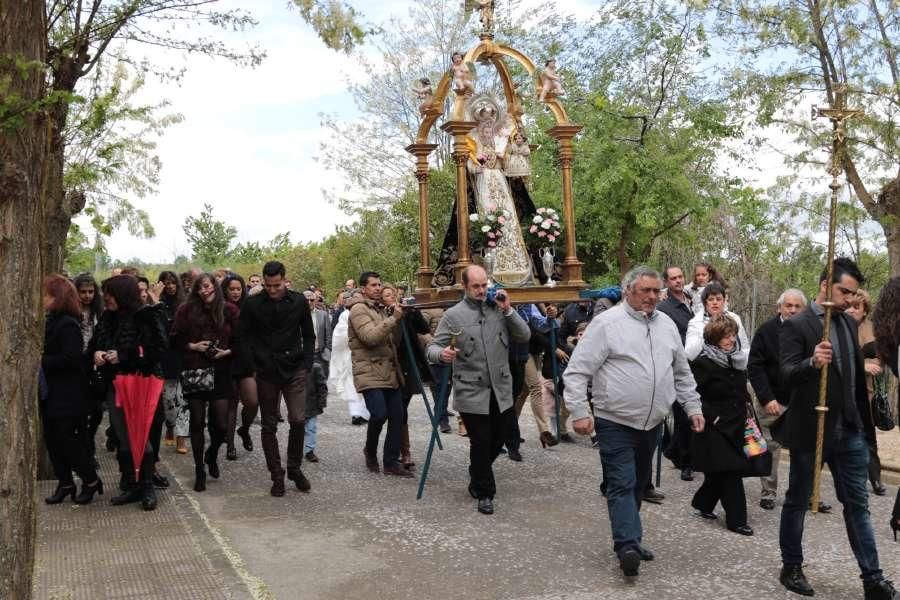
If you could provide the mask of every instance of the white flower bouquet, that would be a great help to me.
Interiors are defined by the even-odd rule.
[[[527,241],[531,241],[543,246],[551,246],[561,237],[562,227],[558,213],[555,209],[546,207],[539,207],[530,224],[523,225],[524,229],[523,233]]]
[[[488,249],[496,248],[499,244],[502,238],[504,230],[511,216],[509,211],[502,209],[492,204],[487,207],[483,214],[473,213],[469,215],[470,229],[472,240],[479,243],[483,248]]]

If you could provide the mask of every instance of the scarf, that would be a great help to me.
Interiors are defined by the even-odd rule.
[[[705,356],[721,367],[728,368],[742,369],[747,365],[742,365],[736,364],[735,355],[740,349],[740,341],[736,340],[735,346],[728,353],[719,347],[704,342],[703,348],[700,355]]]

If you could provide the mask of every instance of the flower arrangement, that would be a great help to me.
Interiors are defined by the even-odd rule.
[[[509,211],[500,208],[493,204],[488,206],[482,215],[475,213],[470,214],[469,218],[473,240],[480,243],[485,249],[491,249],[497,247],[501,239],[507,223],[511,216]]]
[[[531,223],[525,225],[525,229],[524,233],[526,238],[543,246],[548,246],[552,245],[561,237],[562,227],[558,213],[555,209],[546,207],[539,207],[536,211]]]

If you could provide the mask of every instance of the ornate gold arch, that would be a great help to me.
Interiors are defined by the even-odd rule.
[[[541,88],[541,81],[535,65],[529,57],[515,49],[505,45],[496,43],[490,39],[484,39],[464,55],[464,62],[474,62],[485,58],[496,68],[503,87],[508,111],[513,116],[520,117],[524,112],[507,66],[503,59],[504,55],[514,60],[524,67],[534,82],[536,98],[540,96]],[[451,90],[452,74],[449,70],[443,76],[438,85],[431,105],[427,110],[424,118],[419,127],[416,138],[417,145],[427,143],[428,136],[436,121],[443,113],[443,106]],[[544,102],[551,111],[558,125],[569,125],[570,121],[564,108],[556,98],[550,97]],[[465,121],[465,106],[469,96],[457,95],[449,121]]]

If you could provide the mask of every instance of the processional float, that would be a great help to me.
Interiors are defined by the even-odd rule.
[[[546,132],[557,142],[565,252],[563,260],[556,266],[553,252],[546,247],[541,250],[542,265],[532,265],[529,251],[522,256],[524,244],[519,218],[513,219],[515,227],[505,230],[500,245],[509,244],[486,254],[484,263],[492,279],[501,284],[513,303],[577,301],[585,285],[576,249],[572,167],[574,157],[573,140],[583,127],[571,122],[560,100],[564,92],[553,58],[547,58],[540,73],[533,61],[520,51],[494,40],[494,0],[466,0],[467,11],[478,10],[482,27],[477,44],[466,52],[455,52],[451,58],[451,66],[433,90],[429,77],[423,77],[411,88],[420,101],[419,110],[422,117],[414,142],[405,149],[415,157],[415,175],[418,181],[420,252],[420,265],[416,274],[415,297],[417,306],[450,306],[464,297],[460,273],[474,263],[470,239],[470,169],[481,169],[475,196],[492,193],[506,186],[492,202],[512,201],[510,187],[491,169],[506,135],[517,143],[526,143],[514,133],[522,130],[523,103],[506,61],[513,61],[522,67],[533,82],[535,100],[551,112],[557,124]],[[454,253],[441,257],[451,261],[447,274],[437,273],[432,263],[429,230],[429,157],[438,145],[428,141],[430,133],[444,113],[444,106],[452,92],[453,105],[440,129],[452,137],[456,176]],[[447,402],[449,368],[443,368],[434,410],[426,404],[432,423],[431,437],[416,496],[422,498],[435,444],[440,445],[438,422]],[[494,66],[502,87],[505,107],[487,94],[479,94],[469,65],[476,63]],[[542,266],[548,281],[542,286],[532,276]],[[409,339],[404,339],[404,347],[411,364],[415,364]],[[501,277],[504,254],[513,266]],[[483,216],[485,205],[477,197],[475,211]],[[555,353],[551,353],[555,383],[558,379]],[[424,398],[424,387],[417,373],[417,386]],[[551,344],[555,346],[556,329],[550,329]],[[528,274],[520,270],[523,259],[528,265]],[[556,411],[559,424],[559,403],[557,386]],[[485,156],[481,156],[482,146],[490,146]],[[505,127],[508,120],[514,128]]]

